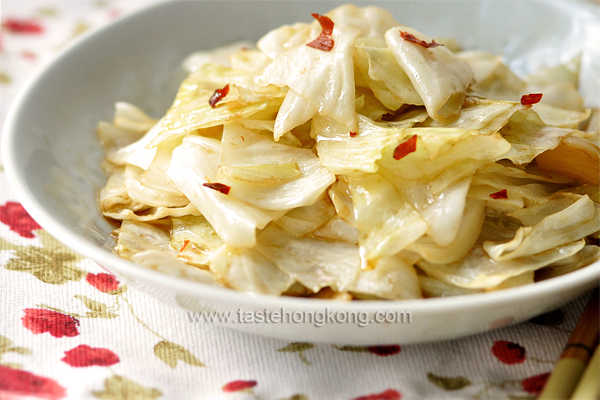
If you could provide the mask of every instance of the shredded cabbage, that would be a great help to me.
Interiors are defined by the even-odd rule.
[[[130,103],[116,102],[114,120],[99,122],[97,132],[105,152],[106,186],[99,191],[98,202],[103,215],[118,222],[115,251],[122,257],[147,268],[203,283],[255,294],[314,297],[338,300],[399,299],[462,295],[525,285],[580,269],[600,258],[600,193],[586,169],[598,159],[598,113],[585,108],[577,89],[579,58],[523,77],[512,72],[499,56],[479,50],[463,50],[449,38],[444,45],[394,19],[391,13],[377,7],[344,5],[312,20],[276,28],[254,44],[242,42],[189,56],[183,63],[188,73],[170,107],[158,121]],[[566,159],[565,166],[549,166],[548,160]]]
[[[181,191],[211,224],[225,243],[237,247],[253,247],[256,243],[256,229],[265,227],[272,219],[270,215],[259,209],[203,185],[215,181],[220,160],[221,143],[215,140],[198,136],[189,136],[173,152],[173,159],[167,173],[169,177]]]
[[[221,142],[222,148],[218,181],[231,186],[231,196],[251,205],[271,210],[287,210],[313,204],[335,180],[334,174],[322,166],[318,158],[311,150],[294,147],[275,142],[269,137],[258,134],[237,124],[229,124],[224,130]],[[230,173],[224,174],[224,167]]]
[[[354,207],[354,213],[359,233],[360,252],[364,265],[375,264],[380,257],[393,255],[398,253],[425,233],[428,227],[426,222],[415,209],[397,190],[392,184],[379,174],[369,174],[361,176],[349,178],[349,185]]]
[[[389,29],[385,34],[385,40],[399,65],[407,75],[424,103],[430,117],[439,122],[447,122],[457,117],[461,109],[466,90],[473,80],[473,72],[466,63],[458,58],[449,50],[442,46],[438,47],[427,48],[403,39],[399,32],[406,32],[426,42],[431,42],[431,38],[411,28],[399,26]]]

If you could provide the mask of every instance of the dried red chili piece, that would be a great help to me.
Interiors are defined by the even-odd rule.
[[[533,93],[531,94],[523,95],[520,100],[521,104],[524,105],[532,105],[537,103],[541,101],[543,94],[541,93]]]
[[[403,142],[398,145],[394,151],[393,157],[395,160],[399,160],[411,153],[416,151],[417,141],[417,135],[413,135],[412,137]]]
[[[488,196],[491,197],[493,199],[506,199],[508,198],[507,189],[503,189],[499,191],[491,194]]]
[[[438,43],[433,40],[429,43],[419,39],[410,33],[402,31],[400,31],[400,36],[405,40],[422,46],[426,48],[434,48],[439,46],[443,46],[443,44]]]
[[[220,192],[226,195],[230,193],[231,187],[224,184],[218,183],[204,183],[203,186]]]
[[[179,252],[182,252],[187,246],[190,242],[190,240],[186,239],[185,238],[184,243],[180,249],[179,248]]]
[[[355,137],[359,134],[356,132],[350,131],[349,135],[350,135],[351,138]]]
[[[313,13],[311,15],[318,21],[322,28],[320,35],[313,41],[305,45],[317,49],[329,52],[333,47],[335,42],[331,36],[333,32],[334,23],[329,17]]]
[[[213,94],[209,100],[209,103],[212,108],[215,108],[217,103],[223,99],[229,92],[229,85],[227,84],[224,88],[220,89],[216,89]]]

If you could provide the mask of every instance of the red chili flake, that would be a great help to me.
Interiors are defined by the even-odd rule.
[[[508,197],[507,190],[505,189],[503,189],[499,191],[491,194],[488,196],[491,197],[493,199],[507,199]]]
[[[352,138],[357,136],[359,134],[356,132],[350,131],[350,133],[349,133]]]
[[[227,392],[232,392],[245,391],[249,390],[257,385],[257,381],[253,380],[247,380],[249,381],[241,380],[237,380],[229,382],[222,387],[222,391]]]
[[[43,28],[40,24],[35,21],[31,20],[24,20],[9,18],[1,25],[11,33],[36,34],[43,32]]]
[[[410,33],[402,31],[400,31],[400,36],[405,40],[422,46],[426,48],[434,48],[439,46],[443,46],[443,44],[438,43],[433,40],[429,43],[419,39]]]
[[[320,35],[313,41],[305,45],[317,49],[325,51],[331,51],[334,45],[334,41],[331,36],[333,32],[334,24],[332,20],[329,17],[315,13],[310,14],[318,21],[322,28]]]
[[[537,103],[541,101],[543,94],[541,93],[533,93],[531,94],[523,95],[520,100],[521,105],[532,105]]]
[[[231,187],[224,184],[218,183],[204,183],[202,186],[207,187],[220,192],[226,195],[230,193]]]
[[[185,238],[183,246],[180,248],[179,252],[182,252],[187,246],[190,242],[190,240],[186,239]]]
[[[229,92],[229,85],[227,84],[224,88],[220,89],[216,89],[213,94],[209,100],[209,103],[212,108],[215,108],[217,103],[223,99]]]
[[[393,157],[395,160],[399,160],[411,153],[416,151],[417,141],[417,135],[413,135],[412,137],[403,142],[398,145],[394,151]]]

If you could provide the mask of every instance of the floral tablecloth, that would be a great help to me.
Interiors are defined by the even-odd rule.
[[[587,295],[560,309],[519,325],[463,339],[429,344],[362,347],[288,342],[249,335],[198,321],[193,323],[185,313],[170,308],[123,284],[96,264],[73,253],[40,228],[17,201],[0,166],[0,399],[83,399],[137,400],[148,399],[352,399],[475,398],[532,399],[541,389],[586,302]],[[14,95],[33,72],[49,60],[70,40],[86,30],[103,25],[151,2],[98,0],[59,1],[55,0],[3,0],[1,4],[0,71],[0,124],[4,119]]]

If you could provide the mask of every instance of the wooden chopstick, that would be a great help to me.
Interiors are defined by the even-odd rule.
[[[600,392],[600,352],[597,347],[592,358],[589,363],[582,377],[574,391],[571,397],[571,400],[591,400],[598,399]]]
[[[593,293],[566,345],[561,356],[537,400],[549,400],[568,399],[570,398],[598,344],[600,327],[599,312],[600,314],[599,300],[600,302],[598,287]]]

